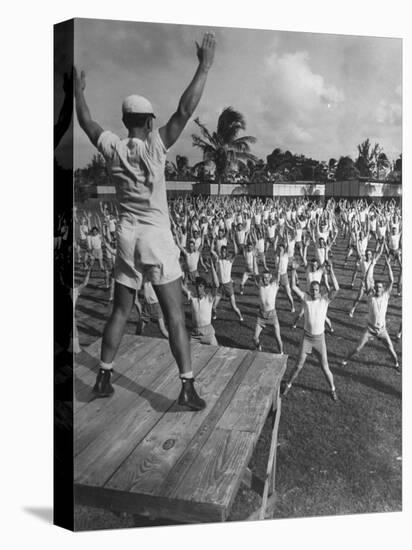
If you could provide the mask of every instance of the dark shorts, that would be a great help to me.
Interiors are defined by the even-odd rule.
[[[273,310],[266,312],[264,312],[260,310],[256,320],[256,325],[262,327],[260,328],[264,328],[268,326],[275,326],[273,327],[279,326],[279,323],[276,311],[273,308]]]
[[[163,318],[162,310],[159,303],[155,303],[151,304],[144,301],[142,310],[141,319],[143,322],[147,323],[151,321],[157,321]]]
[[[199,276],[198,270],[194,270],[196,271],[188,271],[187,273],[187,277],[188,281],[189,281],[194,284],[196,280],[197,276],[198,278]]]
[[[289,283],[288,274],[286,273],[280,275],[280,279],[279,282],[281,286],[290,286]]]
[[[234,291],[233,282],[231,281],[228,283],[221,283],[218,290],[218,295],[221,296],[232,297],[230,296],[234,295]]]
[[[212,325],[207,326],[194,328],[192,331],[191,336],[192,341],[196,341],[202,344],[211,345],[218,345],[215,335],[215,331]]]
[[[324,333],[317,335],[311,335],[305,332],[303,340],[301,346],[301,352],[308,354],[312,353],[313,350],[317,351],[321,357],[327,357],[327,351]]]

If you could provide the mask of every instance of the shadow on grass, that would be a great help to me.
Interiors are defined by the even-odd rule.
[[[402,392],[389,385],[374,378],[364,375],[355,373],[347,370],[343,368],[336,367],[333,369],[333,373],[343,377],[344,378],[349,378],[356,382],[360,383],[369,387],[379,392],[396,397],[400,399],[402,398]]]

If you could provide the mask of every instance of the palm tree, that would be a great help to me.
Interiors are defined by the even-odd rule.
[[[390,168],[390,163],[385,153],[381,150],[377,153],[376,160],[377,178],[379,181],[380,171],[381,169]]]
[[[246,129],[246,124],[244,115],[230,107],[224,109],[219,117],[216,131],[212,133],[201,123],[198,117],[194,121],[200,129],[201,136],[192,133],[193,146],[200,148],[203,152],[203,160],[200,164],[204,164],[212,160],[215,164],[216,168],[215,177],[218,184],[218,193],[220,196],[221,184],[231,166],[243,164],[247,165],[247,160],[256,161],[256,157],[250,153],[250,144],[256,143],[256,138],[252,136],[239,136],[239,132]]]
[[[380,151],[380,147],[376,142],[373,148],[368,138],[363,142],[357,146],[358,150],[358,157],[356,161],[356,167],[359,171],[360,175],[363,176],[369,177],[371,176],[376,165],[376,158]]]

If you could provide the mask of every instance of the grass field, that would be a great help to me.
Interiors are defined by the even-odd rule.
[[[338,237],[332,260],[341,289],[328,311],[336,333],[326,335],[329,359],[339,399],[336,403],[331,400],[326,382],[315,357],[310,357],[292,389],[283,401],[277,453],[277,503],[274,517],[285,518],[346,514],[400,511],[402,506],[401,482],[402,466],[401,414],[402,404],[402,376],[394,371],[390,355],[380,342],[372,342],[344,368],[339,363],[349,348],[356,343],[365,324],[366,302],[360,303],[353,319],[347,315],[360,283],[358,278],[353,291],[350,284],[354,260],[352,256],[347,267],[343,266],[346,244]],[[243,348],[251,347],[258,305],[256,288],[249,282],[243,296],[239,296],[239,283],[243,267],[243,258],[235,260],[233,272],[237,301],[246,322],[240,325],[226,298],[219,304],[218,317],[214,324],[219,345]],[[78,300],[76,312],[81,346],[86,346],[101,336],[104,324],[109,314],[108,293],[103,286],[103,275],[95,266],[88,286]],[[297,330],[291,330],[293,317],[282,289],[276,301],[285,353],[289,354],[287,376],[294,365],[302,335],[302,320]],[[82,529],[115,528],[135,525],[132,516],[118,516],[105,511],[79,506],[76,510],[76,521]],[[259,505],[259,497],[249,490],[241,487],[232,510],[231,520],[243,520]],[[257,476],[263,478],[269,450],[270,432],[267,422],[250,465]],[[396,296],[396,287],[388,307],[387,324],[401,361],[401,343],[394,340],[401,320],[401,298]],[[264,351],[277,353],[276,342],[267,328],[260,337]],[[137,317],[134,311],[127,325],[127,332],[134,334]],[[144,331],[147,336],[160,336],[157,326],[149,324]],[[381,257],[374,276],[379,278],[384,263]],[[269,268],[273,268],[273,250],[269,254]],[[185,306],[188,328],[190,324],[189,308]],[[150,524],[143,519],[140,525]],[[399,272],[395,267],[395,281]]]

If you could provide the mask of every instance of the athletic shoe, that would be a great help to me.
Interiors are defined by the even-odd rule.
[[[110,382],[111,377],[112,373],[112,370],[100,369],[97,375],[95,385],[93,388],[93,392],[96,397],[102,398],[111,396],[114,392],[114,389]]]
[[[242,316],[239,320],[240,323],[243,323],[244,321],[243,317]]]
[[[331,390],[331,396],[332,400],[336,402],[337,400],[338,402],[338,396],[337,398],[336,390]]]
[[[398,339],[396,340],[400,340],[401,338],[401,333],[398,333],[396,338]]]
[[[212,320],[216,320],[217,318],[217,314],[218,313],[214,312],[212,314]]]
[[[244,293],[244,289],[242,286],[240,290],[240,295],[243,295]]]
[[[294,323],[292,326],[292,329],[296,329],[297,327],[296,323],[295,325]]]
[[[200,398],[196,391],[194,387],[194,378],[186,379],[188,378],[181,378],[182,388],[178,400],[178,405],[183,406],[195,411],[200,411],[206,407],[206,402]]]
[[[341,366],[345,367],[347,364],[348,363],[347,360],[342,360],[341,362]]]
[[[351,310],[349,313],[349,317],[352,318],[353,318],[354,312]]]

